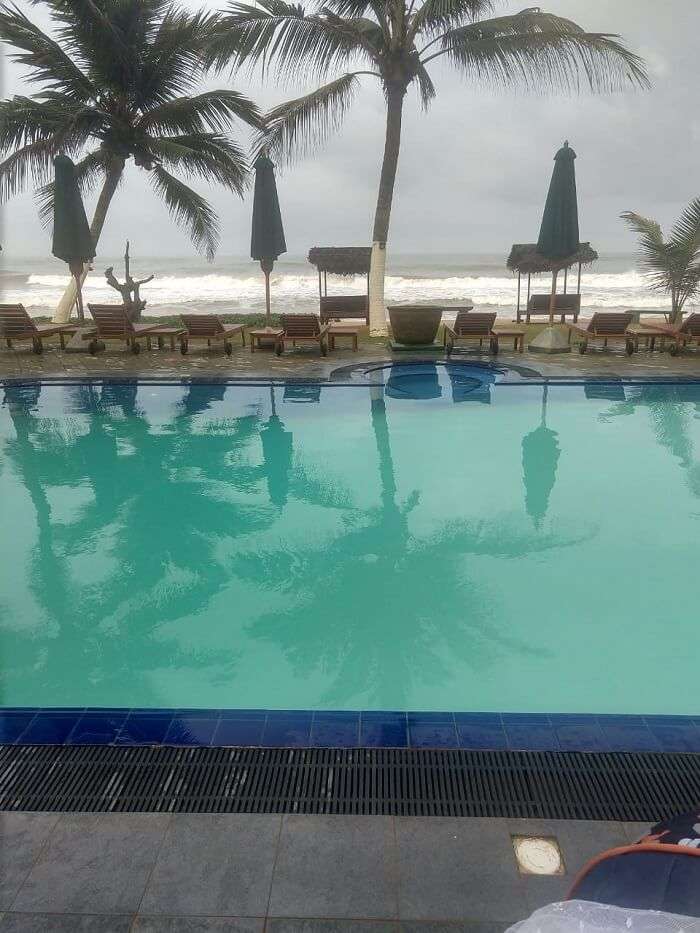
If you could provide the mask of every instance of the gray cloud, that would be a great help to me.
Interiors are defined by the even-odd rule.
[[[627,251],[634,243],[617,217],[622,210],[635,209],[669,224],[691,197],[700,193],[697,177],[700,123],[697,115],[699,2],[692,0],[553,0],[545,6],[594,30],[620,33],[628,46],[646,56],[653,82],[653,90],[605,96],[544,97],[492,91],[467,84],[443,66],[432,72],[439,95],[426,115],[412,95],[407,103],[391,238],[393,251],[507,251],[513,241],[535,239],[555,151],[566,137],[576,150],[582,235],[601,249]],[[303,254],[314,243],[363,243],[369,240],[383,141],[383,101],[379,89],[368,78],[341,133],[317,154],[280,171],[279,187],[290,254]],[[139,254],[188,254],[191,250],[187,237],[173,226],[141,172],[131,167],[113,205],[100,246],[102,255],[118,252],[128,234]],[[49,237],[39,224],[31,196],[17,198],[4,208],[4,245],[7,256],[49,252]],[[249,243],[250,196],[243,203],[213,187],[207,192],[222,217],[221,255],[246,255]],[[263,88],[256,81],[235,81],[265,107],[302,89]],[[30,91],[13,65],[5,66],[5,94]],[[523,0],[501,4],[503,9],[517,10],[526,4]],[[28,15],[38,19],[37,7],[26,5]],[[230,83],[226,76],[213,83]]]

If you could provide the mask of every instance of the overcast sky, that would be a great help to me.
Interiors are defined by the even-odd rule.
[[[438,95],[427,115],[421,111],[414,93],[408,95],[390,239],[393,252],[507,252],[511,243],[536,239],[555,149],[567,138],[576,151],[581,235],[601,251],[630,251],[635,243],[619,219],[622,210],[636,210],[669,225],[690,198],[700,194],[700,110],[697,91],[700,86],[700,1],[694,0],[551,0],[542,8],[573,19],[589,30],[620,33],[628,47],[645,57],[653,84],[652,91],[633,91],[605,96],[535,97],[471,86],[442,66],[432,72]],[[342,130],[324,149],[279,174],[279,192],[290,254],[304,254],[314,244],[360,244],[369,242],[383,144],[384,122],[383,98],[376,82],[368,77]],[[140,255],[188,255],[192,250],[186,235],[172,224],[141,171],[132,166],[112,205],[99,250],[102,255],[120,253],[127,235]],[[49,235],[40,225],[31,195],[23,195],[5,205],[3,245],[7,257],[49,252]],[[252,196],[241,202],[222,190],[199,183],[196,187],[212,199],[222,219],[221,255],[248,255]],[[289,91],[237,79],[233,84],[266,107],[291,95]],[[15,66],[4,62],[4,96],[33,91]],[[19,1],[29,16],[46,24],[41,8]],[[501,3],[501,10],[518,11],[526,0]],[[222,76],[215,84],[230,86],[229,76]]]

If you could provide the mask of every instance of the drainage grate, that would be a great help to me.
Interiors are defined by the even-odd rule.
[[[394,749],[296,749],[79,746],[0,746],[0,810],[298,813],[464,816],[601,820],[655,821],[696,807],[700,799],[700,754],[542,752]]]

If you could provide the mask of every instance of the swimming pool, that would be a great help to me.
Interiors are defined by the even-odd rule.
[[[502,384],[496,372],[457,366],[390,369],[382,385],[123,384],[5,385],[0,417],[0,702],[2,706],[323,710],[440,710],[587,713],[697,714],[697,544],[700,527],[700,385]]]

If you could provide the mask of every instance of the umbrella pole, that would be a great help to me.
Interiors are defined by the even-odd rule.
[[[554,270],[552,274],[552,290],[550,299],[549,314],[549,322],[551,326],[554,322],[554,316],[556,304],[556,296],[557,280],[558,270]]]
[[[82,285],[81,281],[82,273],[82,262],[78,268],[71,269],[75,280],[76,288],[76,303],[78,322],[83,324],[85,320],[82,293]]]
[[[271,327],[271,314],[270,291],[270,271],[266,269],[264,270],[265,280],[265,290],[266,312],[266,325]]]

